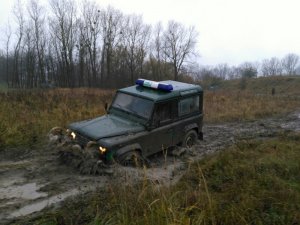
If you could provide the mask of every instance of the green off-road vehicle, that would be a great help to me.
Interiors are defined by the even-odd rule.
[[[154,154],[174,146],[191,147],[197,139],[203,139],[202,127],[203,115],[203,89],[198,85],[185,83],[168,80],[168,81],[155,82],[141,79],[137,79],[136,85],[120,89],[116,93],[106,115],[94,119],[73,123],[69,125],[68,135],[73,144],[78,144],[70,150],[63,154],[64,156],[72,154],[76,151],[84,152],[89,151],[90,158],[94,158],[108,164],[115,161],[123,165],[131,165],[135,163],[145,163],[147,157]]]

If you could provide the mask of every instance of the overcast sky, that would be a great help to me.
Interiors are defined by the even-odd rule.
[[[103,6],[111,5],[125,13],[143,14],[144,22],[154,24],[161,21],[165,24],[171,19],[189,26],[195,26],[199,34],[198,39],[198,50],[201,56],[199,60],[199,64],[209,64],[213,65],[221,63],[227,63],[231,65],[236,65],[245,61],[260,61],[265,58],[269,58],[274,56],[281,57],[288,53],[295,53],[300,55],[300,0],[146,0],[96,0],[99,4]],[[0,0],[0,28],[6,25],[14,0]]]

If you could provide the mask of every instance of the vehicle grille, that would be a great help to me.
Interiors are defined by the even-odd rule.
[[[76,139],[75,140],[83,147],[85,147],[90,140],[83,136],[77,133],[76,134]]]

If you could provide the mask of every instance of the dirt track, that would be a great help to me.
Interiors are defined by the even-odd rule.
[[[46,147],[37,151],[31,151],[24,149],[0,151],[0,224],[7,224],[12,221],[21,219],[24,216],[30,216],[34,215],[47,207],[53,207],[58,205],[67,198],[78,194],[94,190],[99,187],[103,187],[109,183],[114,182],[134,182],[145,177],[158,184],[167,185],[174,183],[181,177],[190,162],[200,159],[203,155],[210,154],[223,149],[241,139],[264,138],[273,137],[284,130],[291,130],[300,131],[300,112],[298,111],[285,117],[264,119],[252,122],[216,124],[209,124],[204,127],[204,141],[199,142],[193,149],[184,152],[182,156],[172,156],[164,154],[157,155],[150,158],[151,167],[145,170],[130,168],[126,168],[115,165],[112,167],[113,175],[97,176],[91,176],[81,175],[72,168],[59,164],[53,151]]]

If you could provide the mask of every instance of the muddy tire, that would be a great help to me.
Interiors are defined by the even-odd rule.
[[[59,160],[62,164],[71,165],[72,167],[79,168],[81,164],[84,160],[84,156],[82,152],[82,150],[69,148],[63,148],[59,150],[58,154],[58,158]]]
[[[79,170],[81,174],[88,175],[102,175],[104,173],[103,169],[106,168],[101,160],[91,159],[89,160],[84,160],[80,165]]]
[[[87,175],[100,175],[105,174],[105,169],[107,169],[107,165],[101,160],[99,158],[99,153],[95,147],[91,146],[89,148],[81,149],[80,146],[72,145],[74,146],[64,146],[59,149],[58,154],[59,161],[63,164],[71,166],[76,169],[82,174]]]
[[[197,133],[195,130],[191,130],[187,132],[185,136],[183,141],[182,146],[186,148],[191,148],[196,142],[198,138]]]
[[[145,161],[141,155],[140,152],[136,151],[131,151],[127,152],[118,157],[118,160],[117,158],[118,163],[122,165],[122,166],[135,167],[141,167],[146,166],[146,162]]]
[[[78,168],[81,174],[92,175],[101,175],[102,173],[103,168],[105,167],[103,161],[101,160],[99,160],[99,153],[96,148],[91,147],[83,150],[83,155],[82,160]]]

